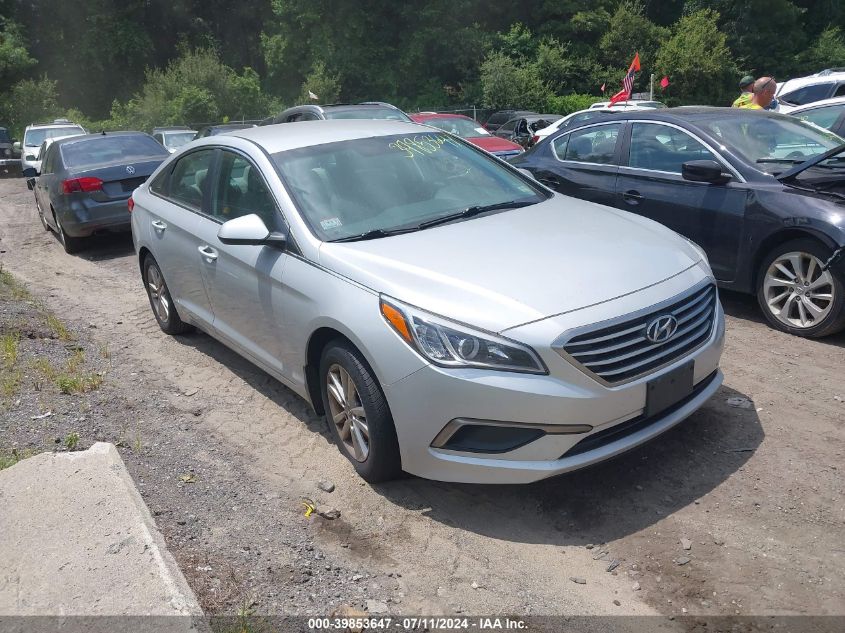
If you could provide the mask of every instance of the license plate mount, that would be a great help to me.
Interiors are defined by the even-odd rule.
[[[670,408],[693,393],[694,361],[690,361],[647,383],[645,417],[650,418]]]

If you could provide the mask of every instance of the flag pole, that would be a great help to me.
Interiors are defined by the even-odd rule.
[[[654,101],[654,80],[655,76],[652,72],[650,79],[650,100]]]

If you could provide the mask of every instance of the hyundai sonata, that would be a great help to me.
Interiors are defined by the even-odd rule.
[[[267,371],[324,413],[336,443],[361,476],[371,482],[387,480],[404,471],[432,479],[483,483],[528,482],[585,466],[620,453],[662,433],[699,408],[718,388],[725,321],[710,268],[701,248],[653,221],[554,193],[521,172],[460,139],[410,123],[386,121],[318,121],[247,129],[195,142],[173,155],[133,194],[131,222],[141,272],[155,317],[164,332],[177,335],[196,325]]]

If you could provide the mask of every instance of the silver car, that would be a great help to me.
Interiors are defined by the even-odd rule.
[[[179,334],[196,325],[259,366],[325,413],[337,445],[364,479],[373,482],[391,479],[403,471],[431,479],[485,483],[529,482],[583,467],[618,454],[663,433],[699,408],[719,387],[725,321],[710,268],[701,248],[659,224],[634,215],[553,193],[516,169],[453,136],[411,123],[383,121],[320,121],[252,128],[200,140],[174,154],[133,194],[131,223],[143,281],[156,319],[166,333]]]

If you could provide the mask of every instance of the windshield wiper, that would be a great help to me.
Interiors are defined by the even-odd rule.
[[[332,240],[328,240],[331,242],[344,242],[361,241],[386,237],[418,230],[417,226],[412,228],[396,229],[392,229],[388,230],[379,228],[380,229],[372,229],[360,234],[345,237]]]
[[[767,163],[796,164],[800,164],[806,162],[807,158],[800,159],[778,158],[761,158],[756,160],[756,163],[760,164]]]
[[[460,219],[469,218],[484,213],[496,210],[519,208],[536,204],[534,201],[510,201],[494,204],[470,206],[461,211],[422,222],[416,226],[417,229],[424,229]]]

